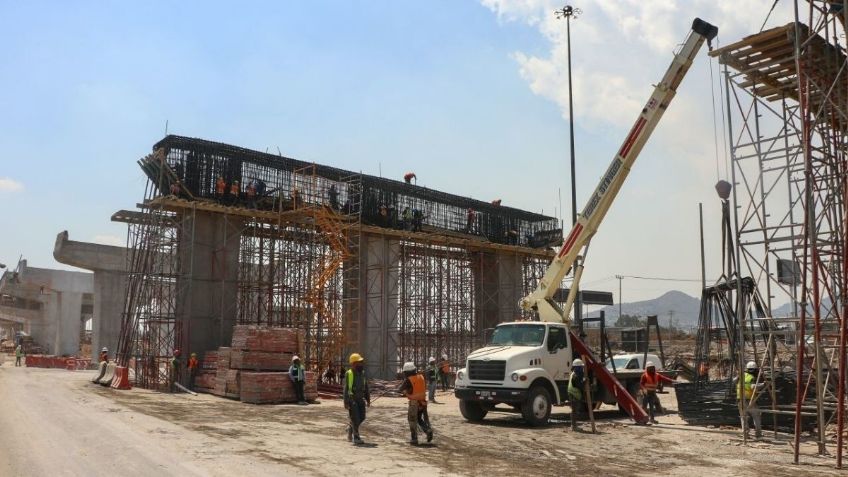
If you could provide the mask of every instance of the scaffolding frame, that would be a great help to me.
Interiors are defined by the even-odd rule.
[[[846,375],[846,320],[848,316],[846,242],[846,143],[845,132],[848,127],[848,64],[845,53],[845,29],[848,5],[817,0],[795,1],[795,22],[747,37],[711,53],[723,64],[732,173],[737,257],[740,263],[740,274],[746,271],[764,291],[766,314],[773,316],[776,302],[787,301],[791,304],[790,321],[795,329],[794,369],[798,378],[794,411],[794,462],[799,463],[801,431],[806,417],[815,419],[818,453],[826,454],[826,426],[836,424],[836,466],[842,468]],[[744,348],[739,353],[740,366],[746,357],[760,358]],[[743,323],[747,315],[739,313]]]
[[[119,352],[131,366],[137,386],[165,390],[169,383],[169,362],[176,347],[187,349],[192,330],[188,325],[192,307],[190,288],[193,279],[206,280],[192,270],[196,262],[195,239],[216,257],[228,253],[228,244],[237,237],[237,278],[221,273],[221,296],[229,286],[235,287],[234,303],[224,303],[212,313],[223,322],[298,328],[302,333],[304,360],[317,370],[342,368],[350,351],[364,351],[363,333],[382,333],[379,371],[393,376],[407,360],[424,365],[427,358],[446,354],[458,362],[484,341],[478,309],[481,284],[476,277],[486,273],[479,257],[488,256],[487,266],[498,268],[501,261],[508,260],[506,271],[492,290],[516,294],[503,314],[512,319],[520,313],[516,299],[530,291],[541,278],[554,252],[543,246],[530,247],[531,241],[557,233],[556,219],[505,207],[498,207],[423,188],[283,158],[204,141],[170,137],[154,145],[154,152],[138,162],[149,180],[140,210],[116,212],[112,220],[128,223],[129,283]],[[439,211],[417,227],[367,222],[364,212],[369,194],[386,194],[398,204],[411,199],[422,209]],[[367,258],[359,242],[377,238],[392,249],[385,269],[363,266]],[[218,217],[226,231],[216,239],[195,236],[195,215],[201,213]],[[461,229],[468,224],[450,220],[469,202],[489,211],[481,214],[472,230]],[[477,230],[492,230],[492,223],[508,224],[510,230],[537,231],[522,240],[515,234],[495,241]],[[368,308],[374,299],[396,303],[385,316],[373,316]],[[161,334],[155,336],[150,327],[161,324]]]

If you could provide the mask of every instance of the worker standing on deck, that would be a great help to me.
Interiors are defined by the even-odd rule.
[[[179,359],[181,353],[179,349],[173,351],[173,356],[170,362],[170,371],[169,375],[170,379],[170,387],[171,392],[176,392],[176,388],[175,384],[179,381],[180,372]]]
[[[16,360],[15,361],[15,366],[20,368],[23,355],[23,353],[22,348],[20,344],[18,344],[15,350],[15,356]]]
[[[248,201],[248,204],[251,209],[256,209],[257,206],[256,201],[256,188],[255,181],[251,180],[248,184],[246,191],[246,197]]]
[[[432,442],[433,434],[427,411],[426,390],[425,379],[423,375],[417,372],[415,364],[411,362],[408,362],[403,365],[404,380],[400,387],[399,391],[407,397],[408,401],[408,408],[407,417],[411,435],[410,444],[414,445],[418,445],[418,432],[419,428],[427,435],[427,442]]]
[[[225,192],[226,187],[226,183],[223,177],[219,176],[216,181],[215,186],[216,195],[219,200],[223,199]]]
[[[199,366],[199,362],[197,358],[197,354],[193,352],[191,354],[187,364],[187,366],[189,373],[189,389],[194,391],[195,385],[196,376],[198,371]]]
[[[289,376],[293,384],[298,404],[303,405],[307,404],[305,398],[304,392],[305,378],[305,369],[301,362],[299,356],[295,355],[292,359],[292,363],[289,369]]]
[[[343,391],[344,405],[349,412],[350,421],[347,430],[348,440],[356,444],[363,444],[359,431],[360,426],[366,417],[366,407],[370,407],[371,403],[367,380],[364,367],[364,358],[358,353],[350,354],[349,363],[352,369],[348,369],[345,375]]]
[[[442,354],[442,360],[439,366],[442,391],[445,392],[447,391],[449,386],[450,372],[450,367],[451,365],[447,354]]]
[[[644,397],[643,407],[650,417],[650,423],[658,423],[655,419],[655,413],[662,413],[662,409],[657,394],[657,389],[661,381],[662,382],[673,384],[673,380],[656,372],[655,364],[651,361],[646,362],[646,369],[640,379],[640,387]]]
[[[240,195],[240,186],[239,181],[236,180],[231,183],[230,189],[230,200],[232,205],[237,205]]]
[[[756,362],[752,361],[747,363],[743,381],[737,385],[737,400],[745,399],[746,406],[746,415],[741,417],[742,429],[746,436],[749,436],[748,415],[753,421],[755,429],[755,436],[758,440],[762,437],[761,418],[761,411],[757,404],[757,392],[763,387],[763,383],[757,384],[757,378],[759,371]]]
[[[426,377],[428,384],[428,401],[432,403],[436,403],[435,396],[436,389],[438,382],[439,371],[434,357],[430,357],[428,361],[428,365],[426,369]]]
[[[576,430],[577,418],[578,414],[582,416],[587,410],[587,400],[584,391],[586,379],[589,379],[590,385],[590,393],[594,387],[592,381],[585,371],[584,366],[584,362],[579,358],[573,360],[572,367],[572,372],[569,378],[567,391],[571,407],[571,424],[572,430]]]
[[[407,205],[402,212],[402,218],[405,231],[406,230],[412,230],[414,225],[413,224],[413,217],[411,209]]]

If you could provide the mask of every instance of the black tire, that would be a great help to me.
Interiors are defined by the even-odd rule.
[[[470,422],[481,422],[485,417],[488,411],[482,407],[480,403],[475,401],[461,400],[460,403],[460,410],[463,417]]]
[[[522,406],[522,414],[526,422],[534,427],[539,427],[547,424],[550,416],[552,407],[550,393],[543,386],[534,386],[529,391],[527,399]]]

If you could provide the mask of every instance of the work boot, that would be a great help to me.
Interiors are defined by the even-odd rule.
[[[426,434],[428,443],[432,442],[433,438],[433,431],[428,431]]]
[[[417,434],[413,433],[411,436],[410,442],[408,442],[412,445],[416,445],[416,447],[419,443],[417,436]]]
[[[353,439],[353,444],[356,445],[360,445],[364,444],[364,441],[359,437],[361,436],[354,436]]]

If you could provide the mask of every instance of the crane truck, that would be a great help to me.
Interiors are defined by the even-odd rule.
[[[464,367],[457,372],[455,394],[459,401],[461,414],[470,422],[480,421],[499,404],[505,404],[520,412],[530,425],[538,426],[548,423],[552,405],[567,405],[567,388],[573,358],[578,357],[601,384],[593,400],[617,405],[639,424],[645,424],[649,418],[633,397],[634,379],[637,387],[641,370],[610,372],[571,328],[570,315],[583,271],[589,244],[623,184],[633,164],[675,95],[678,87],[705,41],[711,44],[718,32],[718,28],[696,17],[685,41],[675,55],[666,73],[657,85],[619,149],[535,290],[520,301],[520,307],[537,315],[539,320],[502,323],[496,327],[488,345],[469,354]],[[573,268],[573,281],[563,307],[553,299],[563,279]]]

